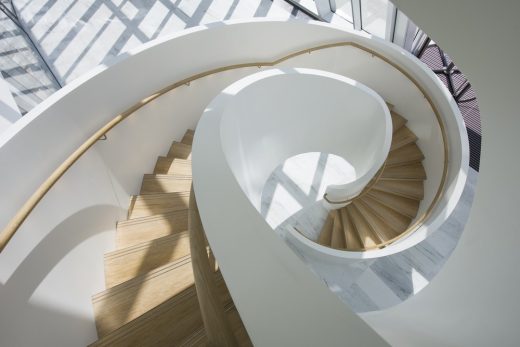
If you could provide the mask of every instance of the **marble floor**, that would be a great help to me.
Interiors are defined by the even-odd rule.
[[[298,19],[307,20],[311,18],[283,0],[82,0],[74,1],[52,0],[13,0],[13,4],[25,28],[29,33],[62,84],[66,84],[100,64],[106,64],[116,56],[127,54],[129,50],[154,39],[175,33],[187,28],[225,20],[244,19],[258,17],[282,19]]]
[[[308,256],[288,241],[288,244],[323,282],[346,304],[358,313],[385,309],[400,303],[421,290],[431,281],[440,270],[456,246],[468,218],[474,195],[478,174],[475,170],[470,169],[467,182],[461,198],[453,213],[441,227],[427,239],[405,251],[386,257],[365,261],[359,264],[355,272],[356,276],[352,279],[352,270],[346,271],[344,267],[323,262]],[[351,175],[347,163],[329,154],[321,153],[307,153],[289,159],[277,168],[266,182],[262,195],[261,214],[278,235],[284,239],[288,228],[296,227],[309,238],[316,239],[327,215],[327,211],[320,201],[326,186],[338,180],[338,173],[342,170]]]

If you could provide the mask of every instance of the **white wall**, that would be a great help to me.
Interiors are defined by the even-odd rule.
[[[222,138],[226,155],[234,174],[252,203],[260,210],[261,196],[265,183],[275,168],[292,156],[309,152],[322,152],[334,154],[346,159],[355,169],[355,177],[352,182],[338,181],[334,187],[332,199],[340,200],[354,195],[360,191],[373,176],[386,159],[390,146],[392,132],[390,114],[384,101],[375,92],[358,82],[338,75],[319,70],[309,69],[274,68],[251,75],[227,87],[207,108],[207,112],[223,112]]]
[[[470,219],[456,249],[443,270],[426,289],[403,304],[380,314],[367,315],[365,319],[395,346],[518,346],[520,342],[518,319],[520,311],[520,273],[518,269],[520,262],[520,223],[518,217],[520,202],[520,163],[518,159],[520,120],[518,104],[518,92],[520,48],[518,44],[520,3],[513,1],[462,0],[458,1],[442,0],[435,1],[395,0],[396,5],[448,53],[468,78],[477,94],[482,118],[482,150],[479,179]]]

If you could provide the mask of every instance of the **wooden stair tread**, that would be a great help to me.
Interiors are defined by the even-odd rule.
[[[191,159],[191,149],[192,149],[191,145],[174,141],[171,146],[169,151],[167,157],[184,159],[188,160]]]
[[[363,216],[354,204],[350,204],[346,206],[353,225],[357,233],[362,244],[363,248],[372,248],[378,246],[376,245],[382,242],[382,241],[372,230],[370,226]]]
[[[117,249],[128,247],[139,243],[148,241],[180,232],[184,231],[188,229],[188,208],[168,213],[136,218],[118,222],[117,224],[116,239],[116,245]]]
[[[420,204],[418,200],[406,198],[389,193],[384,192],[375,190],[370,190],[366,196],[374,199],[397,212],[402,214],[411,218],[415,218]]]
[[[404,126],[402,126],[402,127],[393,133],[391,146],[390,151],[392,151],[403,147],[408,144],[414,143],[417,141],[417,137],[408,127]]]
[[[96,326],[99,336],[103,336],[127,323],[186,289],[194,283],[193,274],[190,255],[189,255],[162,266],[154,270],[113,287],[95,295],[92,300],[94,308]]]
[[[422,164],[420,163],[414,163],[407,165],[396,166],[390,167],[386,167],[382,173],[381,178],[388,179],[395,179],[418,180],[422,180],[426,179],[426,173]]]
[[[105,254],[105,273],[106,285],[109,288],[146,273],[154,269],[190,254],[189,235],[187,231],[173,234],[125,248]]]
[[[318,238],[318,243],[324,246],[330,246],[331,242],[333,228],[334,220],[334,215],[331,210],[328,215],[327,218]]]
[[[187,209],[189,204],[190,191],[185,192],[161,193],[133,196],[131,200],[128,216],[129,219],[167,213],[175,211]]]
[[[344,249],[345,247],[345,241],[343,229],[341,222],[340,216],[337,210],[333,210],[335,211],[332,211],[334,217],[333,227],[330,246],[333,248],[338,249]]]
[[[142,183],[140,193],[141,195],[158,193],[181,192],[185,192],[190,190],[192,180],[191,176],[185,176],[166,174],[145,174]]]
[[[388,223],[372,211],[367,205],[365,201],[359,200],[355,202],[353,202],[368,223],[372,229],[373,232],[378,235],[379,239],[380,239],[384,242],[394,238],[394,237],[398,235],[399,231],[392,228],[392,224]]]
[[[153,173],[158,174],[169,174],[187,176],[192,176],[192,164],[191,160],[183,159],[172,157],[166,157],[160,156],[162,157],[158,157]]]
[[[176,295],[124,325],[104,336],[100,336],[100,339],[91,345],[97,347],[105,346],[109,347],[146,346],[177,346],[190,337],[194,333],[204,328],[203,324],[196,292],[195,286],[193,284]],[[219,271],[215,275],[217,286],[221,294],[221,298],[224,305],[227,305],[232,301]]]
[[[424,181],[404,180],[399,180],[391,179],[389,180],[381,178],[372,188],[373,189],[386,192],[405,197],[418,200],[422,200],[424,196]]]
[[[391,118],[392,122],[393,132],[394,133],[404,126],[407,122],[406,118],[402,117],[401,115],[396,112],[392,110],[390,110]]]
[[[422,152],[416,144],[417,143],[412,143],[390,152],[387,159],[386,163],[386,167],[396,166],[419,162],[423,160],[424,156]]]
[[[352,219],[349,215],[346,207],[339,209],[339,211],[342,223],[344,235],[345,235],[345,249],[353,251],[363,249],[363,246],[355,228],[352,223]]]
[[[360,199],[365,205],[366,207],[379,217],[394,230],[399,234],[406,230],[410,223],[412,218],[404,215],[390,208],[369,196],[365,196]]]

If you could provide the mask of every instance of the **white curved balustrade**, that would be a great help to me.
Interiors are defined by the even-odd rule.
[[[424,239],[453,209],[464,186],[467,167],[467,139],[459,135],[464,129],[454,103],[434,74],[401,49],[367,35],[341,30],[325,24],[258,20],[249,22],[194,28],[168,38],[145,45],[111,67],[101,67],[67,86],[41,104],[0,137],[0,165],[2,169],[0,212],[0,224],[4,227],[26,199],[59,164],[87,138],[116,115],[168,85],[210,70],[216,71],[175,89],[141,108],[108,134],[108,140],[96,144],[63,176],[32,213],[0,255],[0,280],[5,287],[0,296],[10,317],[0,328],[1,340],[10,346],[23,333],[25,345],[86,345],[96,339],[90,297],[103,287],[102,254],[112,249],[115,221],[124,218],[130,195],[137,194],[143,171],[152,171],[155,157],[167,149],[172,139],[180,139],[186,128],[194,128],[208,103],[230,84],[258,71],[257,62],[272,63],[293,53],[331,43],[346,44],[292,56],[276,66],[320,69],[352,78],[373,90],[385,100],[395,105],[397,111],[409,116],[409,126],[420,138],[419,144],[426,157],[425,207],[432,201],[439,186],[444,160],[451,162],[442,199],[423,228],[393,247],[369,253],[377,256],[396,251]],[[331,345],[382,345],[381,339],[317,280],[295,254],[274,234],[245,194],[230,168],[222,147],[222,138],[218,124],[203,121],[199,125],[193,149],[194,156],[193,171],[198,204],[207,236],[237,307],[254,343],[258,345],[318,345],[325,340]],[[435,105],[446,128],[449,156],[445,159],[440,134],[432,109],[420,90],[397,70],[369,52],[380,54],[393,62],[416,80]],[[42,332],[55,332],[54,320],[40,317],[52,317],[54,305],[59,315],[63,335]],[[81,276],[76,280],[84,284],[80,290],[71,287],[71,276]],[[224,71],[219,68],[245,63],[253,65]],[[310,329],[316,322],[320,321],[320,329]],[[26,282],[29,275],[38,280]],[[13,323],[24,321],[23,327]]]
[[[223,113],[221,128],[222,146],[234,175],[253,205],[260,209],[261,195],[267,179],[274,169],[289,157],[308,152],[321,152],[332,153],[346,159],[354,170],[354,177],[344,177],[350,181],[337,181],[337,185],[328,187],[327,191],[337,200],[356,195],[376,173],[388,154],[392,133],[390,114],[384,101],[373,91],[360,83],[342,76],[319,70],[292,68],[276,68],[253,74],[232,84],[216,97],[207,108],[205,115]]]

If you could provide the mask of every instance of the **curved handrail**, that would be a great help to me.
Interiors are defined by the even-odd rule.
[[[329,200],[327,196],[329,194],[325,193],[323,196],[324,200],[328,203],[332,205],[336,205],[335,204],[339,205],[348,204],[364,196],[379,180],[386,166],[386,159],[385,161],[381,167],[376,173],[375,175],[368,184],[364,187],[362,191],[355,196],[351,198],[341,201],[335,201]]]
[[[0,253],[3,250],[29,215],[48,192],[73,164],[105,134],[136,111],[164,94],[181,86],[210,75],[240,68],[252,67],[273,66],[295,57],[330,48],[350,46],[360,49],[386,62],[404,75],[418,88],[430,105],[435,115],[440,128],[444,145],[444,165],[440,185],[430,207],[413,226],[417,226],[430,216],[441,197],[442,197],[448,169],[447,163],[448,157],[447,137],[445,127],[441,117],[431,98],[417,80],[402,68],[374,50],[365,47],[355,42],[348,41],[321,45],[297,51],[270,62],[255,62],[231,65],[213,69],[188,77],[165,87],[149,96],[141,100],[122,113],[118,115],[103,126],[74,151],[40,186],[22,206],[0,234]]]

